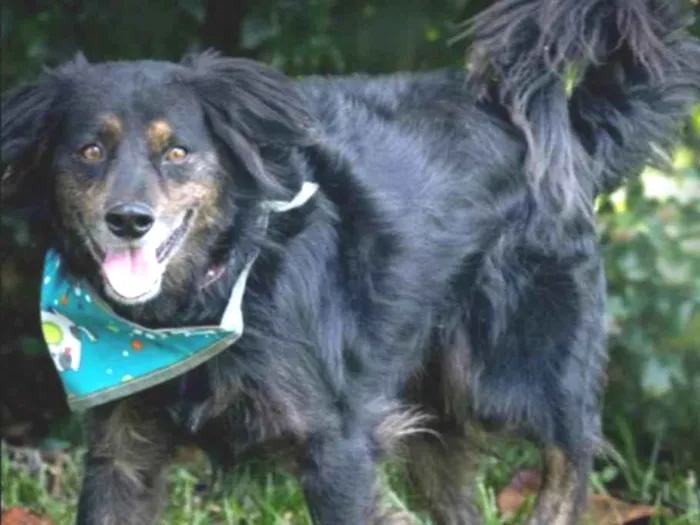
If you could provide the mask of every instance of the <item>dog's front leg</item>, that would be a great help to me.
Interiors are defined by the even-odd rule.
[[[89,443],[85,466],[85,473],[78,511],[77,523],[81,525],[149,525],[153,523],[159,512],[164,491],[163,471],[172,456],[172,433],[167,431],[167,421],[153,408],[140,403],[135,398],[93,410],[88,419],[88,435]]]
[[[371,521],[374,508],[375,463],[370,441],[366,436],[358,434],[351,436],[326,436],[310,439],[306,451],[306,458],[302,465],[302,483],[311,516],[315,525],[362,525]]]
[[[583,449],[569,457],[560,450],[554,447],[549,447],[544,450],[545,465],[544,472],[544,482],[539,494],[533,516],[528,525],[573,525],[578,523],[578,519],[586,500],[588,475],[592,461],[592,453]]]

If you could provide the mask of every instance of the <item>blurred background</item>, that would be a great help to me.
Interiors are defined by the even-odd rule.
[[[605,434],[620,456],[600,465],[594,483],[643,503],[664,505],[700,523],[696,477],[700,469],[700,109],[696,108],[683,125],[683,138],[670,153],[673,168],[665,172],[648,169],[624,189],[603,197],[598,202],[600,230],[606,256],[609,285],[608,324],[611,352],[605,410]],[[258,58],[292,75],[364,72],[373,73],[455,66],[462,67],[467,41],[449,42],[459,31],[458,24],[489,3],[484,0],[181,0],[166,1],[118,0],[3,0],[0,15],[1,68],[0,81],[3,90],[83,51],[90,61],[147,58],[177,59],[186,51],[214,47],[226,54]],[[77,422],[68,414],[58,380],[37,333],[38,278],[42,257],[40,238],[31,217],[21,217],[3,209],[0,244],[2,318],[0,342],[0,406],[2,411],[3,487],[12,482],[16,490],[12,499],[3,491],[3,507],[18,503],[53,516],[64,514],[57,501],[74,498],[75,488],[58,488],[47,481],[43,462],[61,452],[70,456],[81,447]],[[189,469],[179,471],[187,482],[194,495],[199,482]],[[253,514],[265,516],[265,503],[258,503]],[[527,454],[512,459],[519,466],[528,462]],[[217,521],[210,513],[203,524]]]

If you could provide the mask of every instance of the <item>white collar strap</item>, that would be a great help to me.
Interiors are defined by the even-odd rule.
[[[242,303],[247,281],[249,275],[253,264],[257,258],[260,250],[256,250],[241,272],[232,289],[228,304],[222,316],[220,327],[226,330],[235,331],[242,334],[244,325],[242,310]],[[318,185],[314,183],[304,182],[300,190],[292,200],[287,202],[283,201],[267,201],[262,204],[263,212],[260,217],[261,227],[266,230],[269,217],[269,212],[280,213],[301,207],[315,194],[318,189]]]

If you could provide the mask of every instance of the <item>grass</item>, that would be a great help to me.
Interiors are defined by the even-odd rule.
[[[245,469],[235,475],[234,479],[218,484],[211,490],[204,488],[211,478],[203,461],[179,462],[169,470],[169,497],[162,523],[170,525],[261,525],[310,524],[298,483],[285,474],[259,473]],[[617,498],[664,508],[673,511],[646,523],[669,525],[697,525],[700,521],[700,496],[695,472],[668,472],[667,466],[658,464],[655,457],[640,459],[629,453],[634,450],[624,445],[620,454],[600,462],[591,480],[591,489],[597,493],[606,494],[613,486]],[[2,509],[14,506],[24,507],[51,519],[54,525],[72,524],[78,495],[83,451],[78,450],[53,456],[61,460],[39,460],[37,452],[31,452],[20,460],[13,451],[13,460],[9,461],[7,448],[2,449]],[[496,494],[509,480],[516,470],[537,465],[536,453],[531,448],[518,446],[500,449],[482,461],[477,484],[477,502],[484,516],[484,525],[523,524],[533,499],[529,497],[517,515],[506,520],[501,519],[496,503]],[[397,509],[409,511],[405,489],[402,485],[397,466],[387,465],[380,471],[383,503]],[[428,524],[426,517],[414,513],[415,524]]]

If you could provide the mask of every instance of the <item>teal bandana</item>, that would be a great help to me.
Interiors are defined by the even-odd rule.
[[[250,258],[233,287],[228,304],[218,326],[211,326],[167,329],[149,329],[120,317],[85,282],[66,273],[58,253],[50,250],[45,259],[40,305],[43,335],[66,392],[68,404],[72,410],[79,411],[133,394],[172,379],[198,366],[232,345],[242,335],[244,327],[241,308],[247,278],[257,253]],[[261,218],[262,226],[266,228],[269,212],[282,212],[302,206],[317,191],[317,184],[305,183],[297,196],[290,202],[273,201],[265,203]]]

